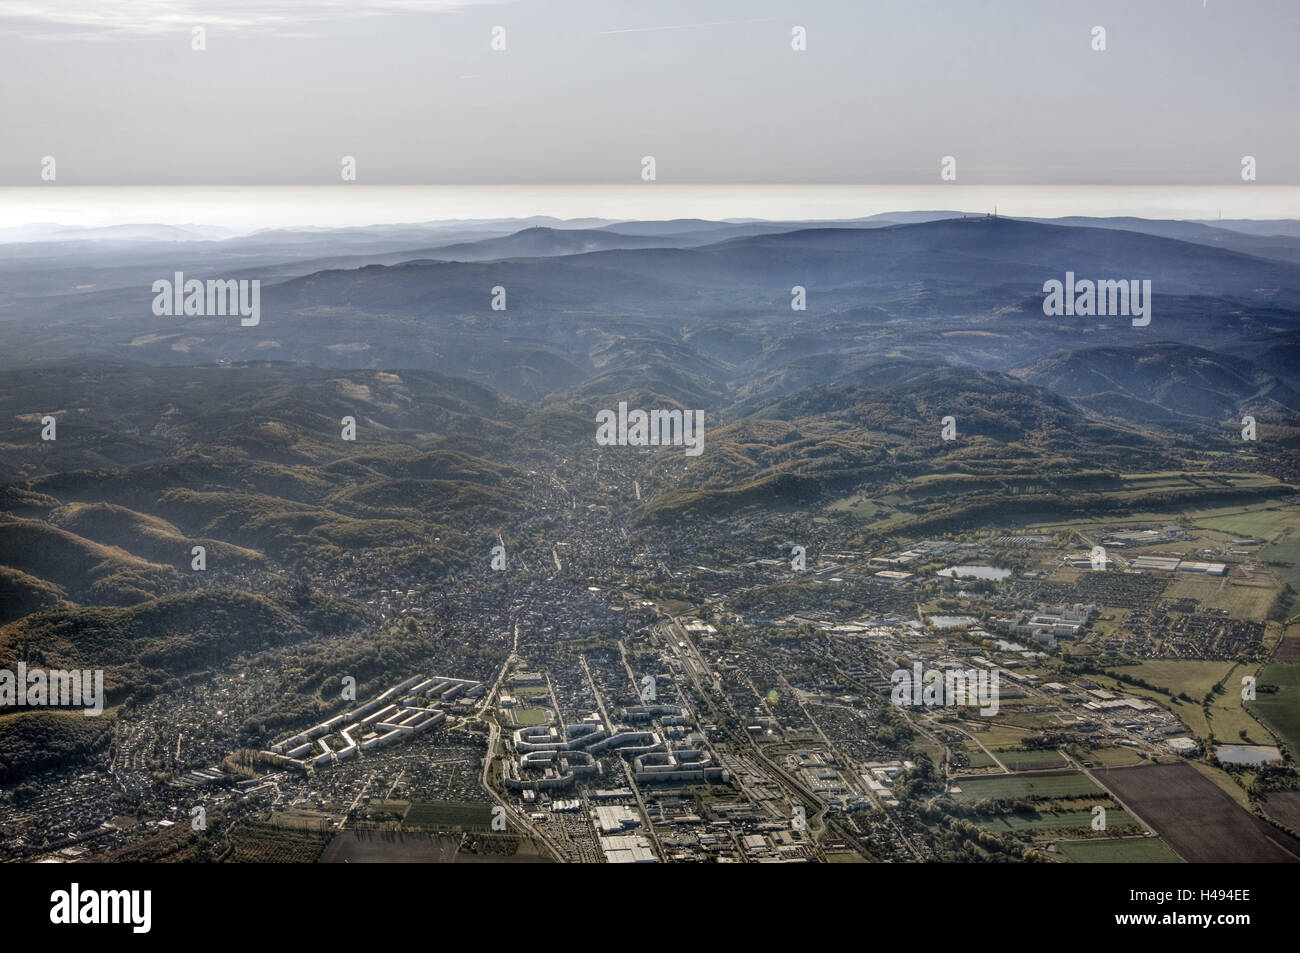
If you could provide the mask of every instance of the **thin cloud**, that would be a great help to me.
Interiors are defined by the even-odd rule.
[[[606,35],[688,29],[723,25],[732,25],[742,23],[749,23],[768,22],[785,19],[781,17],[766,17],[741,20],[712,21],[700,23],[631,28],[600,31],[599,35]]]
[[[0,20],[27,20],[40,27],[20,34],[33,39],[95,35],[150,36],[198,26],[221,29],[274,30],[282,32],[325,21],[353,19],[388,14],[451,13],[470,6],[494,4],[509,0],[311,0],[302,3],[285,0],[180,0],[164,4],[152,0],[9,0],[0,7]],[[67,32],[51,34],[50,28],[61,28]]]

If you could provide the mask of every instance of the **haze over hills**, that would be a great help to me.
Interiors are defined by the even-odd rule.
[[[266,285],[261,324],[250,329],[224,318],[154,317],[140,288],[24,302],[26,320],[18,321],[13,302],[0,334],[15,358],[58,352],[70,370],[81,357],[116,363],[88,365],[70,378],[38,371],[11,379],[28,407],[88,406],[94,393],[105,414],[81,413],[64,420],[65,433],[81,427],[72,465],[89,468],[155,460],[192,443],[239,446],[278,466],[316,462],[332,423],[351,409],[364,426],[404,439],[464,439],[472,429],[487,448],[512,440],[498,393],[548,413],[589,415],[619,400],[704,408],[719,425],[744,418],[775,419],[842,431],[849,406],[876,406],[877,431],[866,425],[848,441],[875,441],[928,426],[926,414],[970,403],[961,387],[984,380],[982,401],[1022,396],[1025,403],[1076,416],[1035,435],[1033,444],[1082,466],[1091,441],[1054,446],[1050,433],[1086,435],[1089,413],[1177,443],[1190,427],[1215,443],[1232,434],[1224,422],[1247,411],[1280,423],[1296,411],[1296,369],[1275,357],[1300,331],[1300,268],[1231,250],[1118,228],[1036,223],[934,212],[903,226],[882,215],[870,227],[796,228],[768,223],[618,223],[601,229],[536,226],[452,248],[474,261],[439,260],[321,271]],[[1047,318],[1041,313],[1042,282],[1068,271],[1084,276],[1150,276],[1154,294],[1151,326],[1132,328],[1124,317]],[[25,435],[32,417],[17,415],[4,439],[10,478],[43,465]],[[989,406],[980,413],[1005,424],[988,432],[1028,461],[1020,441],[1038,427],[1017,411]],[[290,365],[367,369],[366,383],[331,380],[329,372],[290,371]],[[134,392],[125,360],[161,365],[149,374],[161,385]],[[200,411],[216,384],[230,410]],[[491,288],[500,286],[509,295],[506,311],[490,309]],[[790,310],[791,288],[806,287],[807,309]],[[1130,442],[1102,428],[1097,449]],[[326,391],[310,400],[294,396],[307,380]],[[1048,390],[1029,395],[1005,371]],[[650,244],[586,252],[591,243]],[[390,376],[420,392],[391,391]],[[739,229],[760,233],[711,240]],[[165,370],[215,362],[205,370]],[[767,479],[760,465],[746,478]]]
[[[520,398],[557,394],[634,360],[631,352],[725,386],[815,354],[896,353],[922,360],[1009,370],[1116,330],[1117,318],[1048,319],[1041,314],[1042,282],[1065,275],[1151,278],[1154,297],[1153,323],[1123,331],[1136,345],[1167,339],[1211,349],[1230,343],[1245,360],[1262,359],[1291,336],[1300,304],[1300,272],[1292,265],[1213,247],[1127,231],[988,219],[938,219],[913,225],[798,229],[683,246],[696,240],[660,236],[658,246],[574,252],[598,235],[615,244],[642,241],[610,231],[532,229],[455,248],[471,261],[420,261],[315,272],[265,284],[262,291],[263,322],[255,329],[212,318],[155,318],[148,281],[111,291],[7,301],[0,312],[0,340],[11,354],[32,360],[83,355],[171,364],[272,358],[328,366],[417,367],[471,378]],[[791,287],[807,287],[807,311],[790,311]],[[507,311],[491,310],[491,288],[507,288]],[[141,275],[170,276],[172,267],[140,262]]]
[[[811,598],[787,580],[752,576],[755,558],[773,555],[783,573],[793,530],[831,551],[884,554],[936,536],[975,539],[1035,520],[1132,519],[1155,512],[1287,507],[1300,480],[1300,271],[1281,240],[1183,223],[1026,221],[932,211],[845,222],[477,222],[357,230],[265,232],[223,240],[142,230],[18,243],[0,271],[16,278],[0,298],[0,667],[23,660],[73,666],[92,656],[105,673],[109,718],[138,726],[139,717],[257,670],[277,673],[259,702],[240,703],[237,722],[215,724],[204,751],[250,749],[337,712],[333,689],[341,669],[383,686],[430,667],[487,680],[555,637],[586,664],[652,622],[659,607],[711,600],[746,581],[725,612],[771,622]],[[0,715],[0,743],[27,756],[0,762],[0,781],[118,761],[128,729],[90,729],[31,711]],[[236,316],[154,316],[152,283],[182,270],[187,278],[259,278],[260,322],[245,328]],[[1043,283],[1065,277],[1152,281],[1151,324],[1138,328],[1127,315],[1045,316]],[[619,407],[703,414],[702,453],[594,441],[598,413]],[[907,617],[970,591],[912,592],[858,570],[822,608],[827,619],[867,610]],[[137,750],[130,772],[155,763],[169,784],[180,762],[174,752],[143,762]],[[1240,418],[1255,415],[1265,439],[1243,450]],[[779,660],[786,640],[815,637],[769,630]],[[57,420],[57,440],[39,439],[48,417]],[[498,546],[509,573],[486,568]]]
[[[858,387],[895,386],[916,370],[961,367],[1014,374],[1114,420],[1128,412],[1149,425],[1214,427],[1250,409],[1266,418],[1295,411],[1296,370],[1277,355],[1294,346],[1300,318],[1300,267],[1227,248],[1226,231],[1192,223],[1067,219],[1054,224],[936,212],[893,215],[808,229],[793,223],[679,221],[550,223],[517,229],[514,222],[447,223],[441,231],[456,238],[462,228],[493,231],[490,237],[439,246],[447,258],[317,271],[265,283],[261,322],[251,329],[219,317],[156,317],[146,283],[109,291],[6,299],[0,311],[0,341],[15,360],[104,360],[182,366],[228,363],[266,369],[268,360],[317,367],[419,370],[462,380],[530,404],[593,406],[620,397],[662,398],[678,406],[703,405],[720,420],[766,413],[783,397],[851,379]],[[98,440],[79,443],[85,467],[155,458],[178,441],[155,420],[171,415],[224,440],[258,443],[284,463],[305,451],[279,446],[243,417],[224,425],[172,398],[136,400],[123,383],[109,388],[125,416]],[[1140,276],[1153,282],[1152,323],[1134,328],[1122,317],[1049,318],[1042,314],[1042,283],[1069,271],[1082,278]],[[288,261],[330,234],[302,231],[251,235],[230,254]],[[352,399],[345,393],[316,408],[281,406],[285,426],[313,430],[342,414]],[[39,376],[16,379],[16,391],[44,406],[80,405],[64,380],[53,390]],[[342,230],[340,242],[424,238],[430,226]],[[121,273],[165,274],[160,252],[134,243]],[[366,423],[401,430],[401,403],[380,402]],[[20,474],[25,422],[0,437],[13,447],[8,473]],[[243,388],[259,384],[264,370],[240,374],[214,369],[203,373]],[[73,388],[101,390],[103,378],[82,373]],[[806,288],[806,310],[790,309],[793,287]],[[509,296],[505,311],[491,309],[493,287]]]
[[[1088,348],[1043,358],[1026,368],[1016,371],[1016,375],[1093,407],[1116,411],[1115,399],[1124,398],[1161,408],[1171,415],[1214,420],[1250,413],[1282,418],[1300,412],[1300,394],[1270,374],[1247,361],[1200,348],[1173,344],[1153,344],[1132,348]],[[1141,418],[1146,412],[1135,407],[1131,417]]]
[[[1294,263],[1300,262],[1300,234],[1294,234],[1293,223],[1284,221],[1275,223],[1249,223],[1259,229],[1236,229],[1228,223],[1170,220],[1153,220],[1130,217],[1093,218],[1077,216],[1050,219],[1032,218],[1023,220],[1059,225],[1114,229],[1132,231],[1233,250],[1259,257]]]

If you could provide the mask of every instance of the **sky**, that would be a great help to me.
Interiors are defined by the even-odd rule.
[[[1300,5],[1289,0],[807,0],[518,0],[512,3],[471,0],[4,0],[0,10],[0,187],[230,185],[323,186],[340,184],[343,156],[355,157],[357,185],[632,185],[641,182],[643,156],[655,157],[656,184],[939,184],[942,157],[953,156],[958,185],[1300,186],[1300,123],[1296,122]],[[1241,160],[1255,156],[1257,182],[1241,182]],[[793,28],[806,29],[806,50],[792,50]],[[55,159],[56,181],[40,179],[46,156]],[[1093,50],[1095,26],[1105,27],[1106,50]],[[505,50],[492,50],[493,27],[503,27]],[[196,27],[206,30],[204,50],[192,49]]]

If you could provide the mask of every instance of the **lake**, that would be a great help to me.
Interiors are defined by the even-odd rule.
[[[1281,759],[1279,748],[1271,746],[1220,745],[1215,748],[1215,754],[1219,761],[1227,764],[1257,765]]]
[[[986,566],[955,566],[941,570],[938,574],[942,576],[961,578],[975,578],[989,580],[1001,580],[1011,575],[1012,570]]]

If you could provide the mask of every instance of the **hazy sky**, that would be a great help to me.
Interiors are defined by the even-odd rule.
[[[643,155],[655,155],[660,183],[937,183],[942,155],[956,156],[958,183],[1239,185],[1242,155],[1257,157],[1259,184],[1299,184],[1300,4],[1285,0],[640,0],[446,0],[179,0],[4,0],[0,10],[0,186],[40,186],[41,157],[55,156],[58,185],[327,184],[339,182],[341,156],[356,156],[358,184],[636,183]],[[807,51],[791,50],[791,27],[807,29]],[[506,50],[491,50],[491,29],[505,27]],[[1104,25],[1107,50],[1093,51],[1091,30]],[[191,49],[194,26],[206,28],[206,51]]]
[[[953,210],[981,214],[994,210],[1013,217],[1130,216],[1158,219],[1300,219],[1300,186],[1050,186],[933,184],[913,186],[819,185],[554,185],[371,186],[354,184],[346,186],[151,186],[7,188],[0,193],[0,243],[31,237],[21,226],[43,223],[88,227],[156,223],[247,232],[265,228],[330,227],[472,219],[515,218],[542,215],[565,219],[763,218],[773,220],[845,219],[906,210]]]

